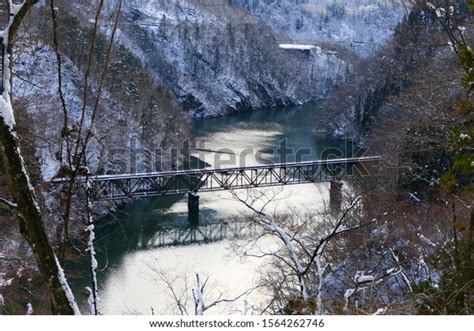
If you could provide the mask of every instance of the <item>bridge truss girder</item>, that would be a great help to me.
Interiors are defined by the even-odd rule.
[[[353,168],[361,163],[378,160],[378,158],[366,158],[305,162],[249,167],[222,169],[209,169],[153,173],[148,174],[99,176],[91,178],[95,200],[115,200],[132,199],[168,195],[177,195],[192,192],[207,192],[269,187],[276,186],[323,182],[347,177],[353,174]]]

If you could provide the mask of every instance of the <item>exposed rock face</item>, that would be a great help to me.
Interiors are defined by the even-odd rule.
[[[327,125],[330,133],[337,137],[352,137],[362,141],[371,133],[374,128],[380,126],[382,122],[388,121],[392,112],[396,113],[400,121],[403,116],[401,111],[394,106],[401,95],[420,82],[416,75],[417,71],[422,71],[428,78],[430,71],[428,67],[444,56],[451,54],[449,49],[432,46],[438,44],[436,29],[436,17],[427,14],[423,11],[414,9],[398,25],[395,33],[379,52],[371,58],[360,61],[354,68],[353,72],[341,89],[335,92],[323,102],[323,107],[329,110],[330,118],[322,118],[320,125]],[[457,94],[450,89],[448,96]],[[432,87],[432,95],[436,95]]]
[[[360,56],[369,57],[392,36],[394,27],[398,23],[405,12],[403,4],[399,1],[359,0],[344,1],[330,0],[230,0],[234,4],[240,6],[258,17],[275,30],[286,34],[291,40],[302,43],[336,43],[347,48]]]
[[[223,1],[154,1],[133,1],[127,4],[128,8],[124,11],[125,21],[121,27],[121,39],[128,48],[142,59],[150,73],[162,84],[170,89],[193,115],[199,117],[215,116],[235,111],[304,103],[323,96],[335,85],[343,81],[350,65],[335,52],[320,48],[310,53],[280,49],[279,43],[287,38],[248,13]]]
[[[155,83],[136,56],[122,46],[114,48],[103,87],[93,128],[93,136],[87,149],[88,164],[94,173],[119,173],[153,171],[172,168],[180,160],[171,160],[170,154],[171,150],[180,148],[190,137],[190,119],[177,100],[168,90]],[[59,174],[61,160],[65,160],[65,152],[63,147],[64,117],[58,92],[57,58],[51,43],[51,28],[46,7],[32,13],[29,29],[30,38],[18,42],[15,49],[14,80],[14,99],[16,103],[22,105],[32,118],[36,151],[44,179],[49,179]],[[90,124],[100,79],[104,70],[99,60],[105,56],[107,41],[101,34],[97,37],[93,59],[87,86],[84,86],[85,74],[89,56],[88,27],[64,11],[59,20],[58,36],[62,67],[62,89],[68,114],[69,130],[74,133],[80,125],[83,110],[85,114],[83,129],[87,130]]]
[[[356,56],[370,56],[393,33],[393,29],[402,16],[402,7],[393,5],[393,1],[355,0],[349,4],[332,0],[198,0],[129,0],[124,2],[123,14],[118,41],[140,59],[147,72],[157,82],[172,92],[186,109],[195,117],[212,117],[235,111],[305,103],[326,96],[329,91],[344,81]],[[80,0],[73,3],[62,3],[87,26],[97,2]],[[281,49],[278,44],[298,44],[302,43],[319,46],[311,53]],[[118,4],[116,0],[106,2],[106,11],[112,12]]]
[[[154,169],[161,155],[150,161],[143,155],[156,153],[156,148],[176,148],[189,137],[189,121],[182,108],[195,117],[217,116],[236,111],[305,103],[326,96],[330,90],[342,84],[350,72],[356,55],[368,55],[389,35],[399,16],[400,10],[387,7],[383,1],[366,0],[355,1],[349,6],[329,0],[300,1],[186,0],[129,0],[124,2],[114,55],[101,104],[101,118],[97,121],[96,134],[101,143],[92,147],[90,157],[96,169],[101,172],[118,172]],[[46,100],[46,104],[30,109],[35,115],[49,120],[34,128],[49,146],[38,146],[44,175],[51,178],[57,171],[58,146],[52,146],[51,140],[59,146],[61,130],[53,124],[61,121],[58,105],[54,55],[50,46],[51,38],[47,25],[33,25],[38,41],[35,46],[25,45],[19,52],[17,69],[18,73],[16,98]],[[87,38],[98,1],[79,0],[74,2],[58,1],[60,43],[64,61],[65,90],[68,106],[74,115],[80,112],[84,69],[87,56]],[[117,0],[105,1],[100,27],[104,35],[110,34],[110,15],[116,10]],[[115,149],[125,151],[133,149],[133,154],[143,156],[140,160],[127,160],[128,165],[103,157]],[[41,7],[32,19],[36,22],[48,22],[48,6]],[[359,49],[353,45],[356,40],[364,41]],[[87,93],[94,94],[94,80]],[[292,46],[304,43],[311,47]]]

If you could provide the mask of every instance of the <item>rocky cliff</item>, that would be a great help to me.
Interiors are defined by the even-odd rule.
[[[332,1],[277,1],[169,0],[131,0],[125,2],[120,30],[119,42],[140,59],[145,68],[155,81],[169,89],[192,115],[198,117],[216,116],[235,111],[305,103],[326,96],[329,91],[344,81],[356,56],[367,56],[389,36],[400,17],[400,7],[390,7],[383,1],[357,1],[351,6]],[[278,46],[282,44],[306,44],[317,46],[311,52],[283,49]],[[76,16],[84,16],[84,2],[67,5]],[[109,4],[110,11],[114,8],[112,0]]]
[[[189,136],[189,115],[196,117],[211,117],[237,111],[306,103],[326,96],[345,81],[358,57],[368,56],[384,42],[400,17],[401,7],[391,6],[385,1],[359,0],[346,4],[330,0],[282,1],[206,0],[126,0],[123,5],[112,58],[101,103],[101,116],[97,122],[94,143],[89,156],[97,170],[104,173],[169,168],[161,149],[178,148]],[[56,58],[53,51],[49,7],[43,4],[36,9],[29,22],[27,42],[18,45],[16,62],[15,95],[18,100],[45,100],[44,104],[31,106],[28,110],[40,120],[34,130],[42,139],[38,140],[43,174],[49,178],[57,172],[60,155],[60,103],[57,94]],[[83,93],[83,81],[97,1],[57,1],[59,45],[63,60],[64,89],[67,104],[73,115],[80,113]],[[110,31],[111,18],[117,7],[118,1],[105,1],[100,21],[101,36],[97,42],[92,79],[86,93],[93,95]],[[115,160],[111,153],[140,155],[140,159]]]
[[[403,2],[396,0],[389,1],[381,0],[353,0],[349,1],[329,0],[229,0],[234,4],[243,8],[257,17],[275,30],[283,33],[291,40],[296,42],[321,44],[328,43],[336,43],[365,58],[372,56],[392,35],[394,27],[406,11]]]

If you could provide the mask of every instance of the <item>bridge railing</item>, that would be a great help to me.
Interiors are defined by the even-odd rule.
[[[102,200],[114,200],[138,198],[167,195],[174,195],[192,192],[206,192],[230,190],[287,185],[291,185],[329,181],[335,178],[350,177],[356,170],[360,173],[367,171],[363,165],[382,160],[377,156],[366,157],[297,162],[216,169],[211,168],[132,174],[110,175],[103,175],[88,177],[92,184],[95,199]],[[68,180],[60,178],[51,182],[56,185],[60,185]],[[77,181],[85,182],[86,178],[80,177]]]

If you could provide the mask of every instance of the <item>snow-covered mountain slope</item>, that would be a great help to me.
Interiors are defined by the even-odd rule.
[[[252,14],[226,1],[203,0],[172,0],[168,1],[156,0],[147,1],[139,0],[130,0],[125,3],[118,41],[140,58],[148,73],[159,83],[167,87],[195,117],[215,116],[244,109],[256,109],[281,105],[300,104],[325,96],[332,87],[342,82],[350,68],[346,57],[341,56],[334,48],[321,48],[313,52],[302,52],[281,49],[279,45],[283,41],[288,40],[288,36],[274,30]],[[84,15],[83,4],[70,4],[70,10],[77,16]],[[85,17],[80,21],[87,22]]]
[[[130,51],[140,58],[148,73],[160,84],[168,88],[193,116],[202,117],[216,116],[234,111],[304,103],[326,96],[331,89],[343,82],[350,71],[355,56],[369,56],[390,36],[403,13],[402,6],[393,5],[394,1],[370,0],[354,0],[349,3],[330,0],[285,0],[271,1],[243,0],[130,0],[124,2],[123,15],[118,38]],[[87,24],[96,5],[94,1],[62,4]],[[303,44],[319,46],[311,51],[279,48],[279,44]],[[108,1],[106,10],[112,13],[117,2]]]
[[[43,175],[47,180],[53,177],[58,173],[60,165],[59,157],[61,142],[61,134],[63,114],[60,108],[60,102],[58,94],[58,83],[55,71],[56,61],[54,52],[49,46],[45,45],[34,50],[29,50],[19,54],[15,68],[14,90],[16,100],[30,100],[27,108],[36,125],[34,127],[37,136],[36,143]],[[107,171],[107,165],[101,165],[101,155],[105,149],[110,148],[115,145],[126,147],[128,143],[123,135],[119,141],[110,136],[107,128],[116,127],[120,119],[127,119],[129,130],[128,134],[133,135],[133,131],[139,128],[138,123],[133,123],[133,119],[128,118],[127,114],[108,93],[105,93],[101,108],[108,114],[103,114],[97,124],[97,131],[100,135],[100,140],[105,138],[110,141],[97,144],[98,140],[93,140],[89,156],[91,166],[95,169],[105,166]],[[80,120],[82,105],[83,74],[72,64],[70,60],[66,59],[63,66],[63,89],[71,120],[76,123]],[[90,121],[91,107],[87,106],[86,126]],[[113,146],[109,143],[113,140]]]
[[[352,69],[353,52],[366,54],[382,43],[400,17],[401,8],[389,7],[385,1],[359,0],[343,5],[329,0],[233,1],[215,0],[127,0],[124,4],[110,73],[101,102],[101,114],[97,123],[95,145],[91,150],[91,162],[101,172],[119,171],[104,155],[112,150],[133,148],[147,151],[138,155],[155,154],[156,148],[176,147],[188,137],[188,120],[181,107],[197,117],[216,116],[235,111],[304,103],[326,96],[330,90],[343,83]],[[37,131],[44,176],[49,178],[57,172],[60,137],[61,110],[57,92],[56,60],[47,30],[33,24],[39,35],[37,45],[23,45],[18,53],[15,82],[16,98],[26,100],[41,100],[28,110],[38,119]],[[63,72],[66,101],[73,117],[78,117],[82,106],[84,63],[88,31],[92,24],[97,2],[80,0],[76,2],[58,1],[59,33],[64,62]],[[153,168],[158,160],[144,160],[120,162],[120,172],[134,170],[141,166]],[[106,1],[102,19],[103,33],[110,33],[110,16],[116,8],[117,0]],[[40,7],[32,20],[48,22],[48,7]],[[361,48],[354,48],[355,43],[367,37],[370,42],[361,44]],[[93,94],[95,85],[92,81],[88,93]],[[304,43],[309,46],[296,46]],[[90,113],[90,104],[86,108]]]
[[[100,100],[98,114],[95,121],[93,138],[89,145],[87,158],[90,166],[95,173],[117,173],[154,170],[170,167],[162,149],[178,148],[180,143],[189,138],[188,116],[165,99],[155,105],[146,100],[144,109],[132,107],[125,101],[105,89]],[[62,148],[63,113],[58,93],[58,78],[56,70],[56,56],[51,46],[40,42],[33,47],[19,46],[16,51],[14,70],[14,100],[23,104],[31,117],[33,124],[37,154],[44,179],[49,179],[57,175],[60,169],[60,159],[65,156]],[[73,131],[78,127],[83,106],[84,74],[68,57],[62,54],[62,88],[67,106],[70,125]],[[85,127],[88,127],[91,120],[93,102],[89,101],[85,108]],[[98,87],[94,80],[88,85],[88,98],[92,101]],[[176,123],[171,135],[166,127],[171,122]]]
[[[354,0],[348,1],[328,0],[230,0],[234,4],[240,6],[257,16],[263,21],[275,29],[286,34],[293,42],[311,43],[335,42],[364,57],[370,56],[393,35],[394,28],[402,17],[406,10],[402,2],[395,0]]]
[[[153,1],[131,1],[124,14],[126,20],[121,27],[121,39],[132,52],[139,55],[157,81],[166,86],[177,96],[194,116],[204,117],[220,115],[228,112],[245,109],[255,109],[283,105],[304,103],[325,95],[333,85],[343,81],[349,65],[334,52],[321,49],[313,52],[303,52],[283,50],[279,46],[280,36],[252,16],[238,8],[219,1]]]

